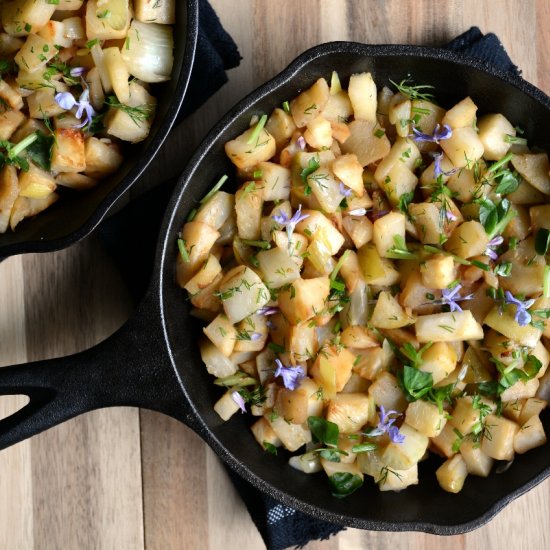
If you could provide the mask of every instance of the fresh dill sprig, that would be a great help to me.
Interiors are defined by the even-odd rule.
[[[145,104],[139,106],[133,107],[127,105],[119,102],[115,96],[109,96],[106,100],[106,104],[110,107],[118,109],[127,114],[137,126],[141,126],[139,123],[147,121],[151,116],[153,112],[153,106]]]
[[[433,89],[434,87],[430,85],[412,85],[412,80],[405,78],[399,84],[390,79],[390,82],[395,86],[397,90],[411,100],[420,100],[433,102],[434,98],[433,94],[422,91],[428,89]]]

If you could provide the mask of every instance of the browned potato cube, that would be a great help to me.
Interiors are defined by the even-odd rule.
[[[54,100],[56,92],[53,88],[40,88],[27,98],[27,103],[29,111],[29,117],[37,119],[42,119],[52,117],[60,114],[66,111]]]
[[[57,172],[83,172],[86,168],[86,161],[84,137],[82,132],[76,129],[57,129],[54,133],[55,140],[52,147],[51,166],[52,171]]]
[[[16,200],[13,206],[10,217],[10,226],[12,230],[25,218],[33,216],[41,212],[47,208],[59,198],[57,194],[54,192],[43,198],[38,199],[19,196]]]
[[[90,176],[96,178],[102,178],[114,172],[119,168],[123,161],[123,157],[118,146],[110,142],[93,137],[89,137],[85,142],[85,156],[86,168],[85,173]]]
[[[20,111],[13,110],[9,110],[0,114],[0,140],[9,140],[12,135],[23,122],[25,119],[25,115]]]
[[[20,192],[20,196],[37,199],[44,199],[53,192],[56,188],[54,177],[48,172],[38,167],[30,162],[28,171],[22,171],[19,176]]]

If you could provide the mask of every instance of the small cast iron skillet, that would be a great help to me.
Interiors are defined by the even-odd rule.
[[[438,98],[445,107],[471,94],[482,112],[501,112],[523,129],[530,142],[546,148],[550,143],[550,98],[523,80],[506,75],[475,60],[464,58],[448,51],[408,46],[370,46],[353,43],[330,43],[310,49],[291,64],[285,71],[240,102],[209,134],[182,175],[165,213],[156,256],[156,270],[147,295],[132,319],[114,335],[96,347],[70,357],[0,369],[0,394],[27,394],[31,403],[0,423],[0,448],[9,446],[79,414],[101,407],[122,405],[146,407],[171,415],[195,430],[236,473],[283,503],[325,520],[364,529],[402,531],[410,529],[451,536],[483,525],[508,503],[550,475],[550,454],[546,445],[516,458],[508,470],[485,479],[469,477],[458,496],[440,490],[433,472],[441,461],[434,456],[420,465],[420,484],[400,493],[381,493],[370,483],[346,499],[332,498],[324,475],[307,476],[289,467],[284,451],[275,457],[262,451],[248,430],[249,419],[240,413],[224,424],[211,408],[219,393],[201,362],[197,348],[198,322],[189,316],[184,293],[174,284],[176,237],[189,211],[223,173],[235,173],[224,153],[224,143],[246,129],[253,114],[268,113],[321,76],[327,77],[336,68],[344,78],[355,72],[370,70],[379,86],[411,76],[416,83],[433,84]],[[543,420],[548,431],[550,423],[547,415]]]
[[[101,181],[99,185],[92,189],[84,192],[65,192],[63,198],[39,215],[21,222],[13,232],[9,230],[0,236],[0,260],[11,255],[33,252],[48,252],[61,249],[77,242],[89,234],[99,223],[115,203],[140,177],[158,152],[174,123],[180,109],[188,85],[195,54],[199,23],[198,0],[187,0],[176,3],[176,21],[174,27],[174,66],[171,81],[155,86],[154,93],[157,99],[157,110],[150,134],[147,139],[138,144],[129,146],[124,163],[117,172]]]

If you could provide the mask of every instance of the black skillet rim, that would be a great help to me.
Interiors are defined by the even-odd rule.
[[[182,69],[175,88],[175,93],[168,110],[152,141],[147,148],[147,155],[143,155],[131,170],[115,188],[104,197],[94,210],[91,216],[77,229],[60,238],[49,240],[31,240],[4,245],[0,244],[0,262],[9,256],[30,253],[45,253],[64,249],[78,242],[93,232],[112,207],[139,179],[157,155],[175,123],[187,90],[195,57],[198,37],[199,17],[199,0],[186,0],[187,6],[187,21],[186,40],[182,62]]]
[[[380,531],[417,531],[446,536],[466,533],[484,525],[509,503],[534,487],[550,475],[550,465],[521,486],[498,500],[482,514],[467,522],[451,525],[441,524],[434,521],[413,522],[409,521],[399,522],[372,520],[334,513],[302,501],[269,484],[229,452],[223,444],[212,432],[194,406],[193,402],[182,381],[172,350],[166,316],[164,298],[164,287],[173,284],[173,240],[180,218],[176,219],[177,206],[189,190],[192,177],[199,168],[216,137],[254,104],[282,85],[308,63],[320,57],[334,53],[358,53],[371,57],[385,57],[406,56],[445,61],[484,72],[511,85],[534,99],[550,111],[550,97],[521,77],[508,74],[483,61],[447,50],[429,47],[405,45],[371,45],[343,41],[320,44],[306,51],[291,62],[289,66],[273,78],[253,91],[243,99],[220,120],[203,140],[180,177],[166,210],[160,233],[155,264],[161,268],[155,273],[152,287],[159,293],[160,312],[166,347],[179,383],[195,419],[193,427],[197,432],[229,467],[258,489],[286,505],[323,520],[360,529]]]

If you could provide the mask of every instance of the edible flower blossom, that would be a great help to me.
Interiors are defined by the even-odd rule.
[[[379,412],[380,420],[376,427],[367,432],[369,436],[379,436],[385,433],[389,435],[391,442],[400,444],[404,442],[405,436],[401,434],[398,427],[394,425],[397,418],[402,414],[394,410],[390,410],[386,412],[384,406],[381,405]],[[389,417],[393,415],[397,415],[392,418]]]
[[[495,250],[497,248],[504,242],[503,236],[499,235],[490,240],[485,251],[485,255],[489,257],[493,260],[498,260],[498,255]]]
[[[342,195],[347,198],[351,196],[352,194],[352,190],[346,187],[344,184],[340,182],[339,186],[339,190]]]
[[[268,305],[257,310],[256,314],[267,316],[271,315],[276,314],[279,312],[279,308],[273,306],[269,307]]]
[[[450,176],[460,170],[457,167],[447,171],[444,171],[441,167],[441,161],[444,155],[440,152],[437,153],[433,154],[434,162],[434,175],[436,179],[440,176]]]
[[[252,341],[256,341],[260,339],[262,336],[260,333],[256,332],[252,332],[250,333],[249,334],[250,338]]]
[[[272,219],[282,226],[286,227],[286,230],[289,242],[290,243],[292,235],[298,223],[309,217],[309,214],[301,214],[302,205],[300,204],[297,210],[293,216],[289,219],[286,213],[282,212],[279,214],[272,216]]]
[[[71,77],[80,77],[88,71],[85,67],[74,67],[70,69],[69,73]]]
[[[450,126],[444,124],[443,128],[438,124],[437,124],[432,135],[423,133],[413,126],[413,140],[421,142],[430,142],[434,143],[439,144],[440,141],[448,139],[452,136],[452,130]]]
[[[299,136],[296,142],[298,146],[301,150],[304,150],[306,147],[306,142],[304,137],[303,136]]]
[[[288,367],[282,364],[282,363],[279,359],[275,359],[277,366],[274,375],[276,377],[281,376],[283,380],[284,387],[290,390],[295,390],[299,386],[299,382],[305,377],[305,372],[301,366],[293,367]]]
[[[241,394],[237,391],[233,391],[231,394],[231,399],[238,405],[241,410],[242,413],[246,413],[246,408],[244,399]]]
[[[89,91],[86,87],[82,93],[78,101],[75,98],[70,92],[63,92],[56,94],[54,99],[59,106],[66,110],[71,110],[74,106],[78,107],[75,117],[80,120],[85,115],[84,121],[80,124],[75,126],[75,128],[81,128],[87,125],[91,124],[93,116],[97,115],[89,100]]]
[[[451,222],[455,221],[457,220],[457,216],[455,214],[448,210],[446,210],[445,213],[445,215],[448,221]]]
[[[473,299],[473,293],[463,297],[459,295],[462,285],[458,284],[451,289],[443,289],[442,294],[441,303],[444,305],[448,305],[451,311],[449,312],[462,311],[462,309],[457,302],[462,301],[469,300]]]
[[[535,300],[533,299],[522,301],[514,297],[510,291],[505,291],[505,304],[511,304],[516,305],[515,321],[521,326],[527,326],[531,321],[531,314],[527,310],[534,304]]]

